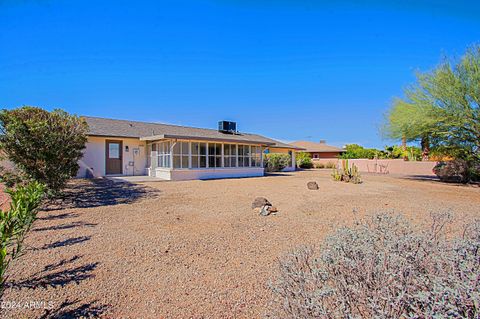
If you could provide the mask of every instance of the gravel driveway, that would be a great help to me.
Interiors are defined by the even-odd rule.
[[[355,218],[379,211],[402,211],[408,218],[421,225],[426,225],[431,211],[453,211],[458,223],[480,216],[480,187],[445,184],[435,181],[367,175],[360,186],[331,181],[330,171],[315,170],[257,178],[135,184],[116,183],[101,180],[91,181],[80,180],[72,182],[67,198],[39,214],[40,218],[26,241],[28,248],[25,255],[13,265],[2,305],[2,318],[37,317],[71,318],[80,316],[114,318],[256,318],[264,316],[271,297],[266,286],[277,270],[277,258],[299,245],[317,243],[336,226],[351,223]],[[280,210],[277,216],[261,217],[252,211],[250,205],[256,196],[265,196]],[[315,191],[306,190],[307,181],[317,181],[320,189]]]

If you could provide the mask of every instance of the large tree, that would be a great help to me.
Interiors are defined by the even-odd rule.
[[[437,152],[465,161],[471,168],[475,168],[480,162],[480,46],[475,46],[467,50],[464,56],[457,60],[452,61],[445,59],[441,64],[431,71],[417,74],[417,82],[405,90],[405,97],[396,99],[387,115],[386,127],[384,131],[388,137],[396,139],[405,139],[409,141],[420,141],[425,152],[431,147]]]
[[[55,193],[62,189],[68,179],[76,175],[78,168],[78,161],[82,156],[82,151],[85,147],[87,128],[86,122],[79,117],[71,115],[61,110],[55,110],[51,112],[35,107],[25,106],[17,109],[0,111],[0,149],[6,158],[15,164],[15,168],[27,178],[38,181],[46,185],[47,189]]]

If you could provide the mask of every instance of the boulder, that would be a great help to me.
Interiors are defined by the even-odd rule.
[[[307,184],[307,188],[310,190],[318,190],[319,188],[318,184],[317,183],[312,181],[313,182],[308,182]]]
[[[271,204],[266,198],[262,197],[256,197],[252,204],[252,209],[258,208],[262,208],[262,207],[267,205],[268,206],[272,206]]]

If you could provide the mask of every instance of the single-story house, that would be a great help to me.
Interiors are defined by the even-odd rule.
[[[331,145],[327,145],[325,140],[320,140],[319,143],[307,141],[298,141],[290,143],[291,145],[296,147],[303,148],[305,152],[310,153],[312,159],[335,159],[345,152],[345,150]]]
[[[219,130],[153,123],[83,116],[89,127],[88,139],[83,157],[80,162],[78,177],[85,177],[147,175],[168,180],[182,180],[260,176],[264,175],[263,159],[265,153],[289,153],[292,163],[284,170],[289,171],[295,170],[295,152],[301,148],[255,134],[240,133],[236,131],[236,124],[232,122],[219,122]]]

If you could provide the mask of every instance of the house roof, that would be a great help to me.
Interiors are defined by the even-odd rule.
[[[319,153],[326,152],[338,152],[340,153],[346,151],[342,149],[337,147],[328,145],[324,143],[319,143],[307,141],[296,141],[289,144],[291,144],[291,145],[305,149],[306,152],[315,152]]]
[[[130,138],[138,138],[142,140],[156,140],[168,138],[204,140],[259,144],[276,147],[295,149],[302,149],[298,147],[255,134],[241,133],[233,134],[223,133],[216,130],[175,125],[134,121],[102,118],[96,117],[83,116],[89,127],[89,131],[88,135],[95,136],[121,137]]]

